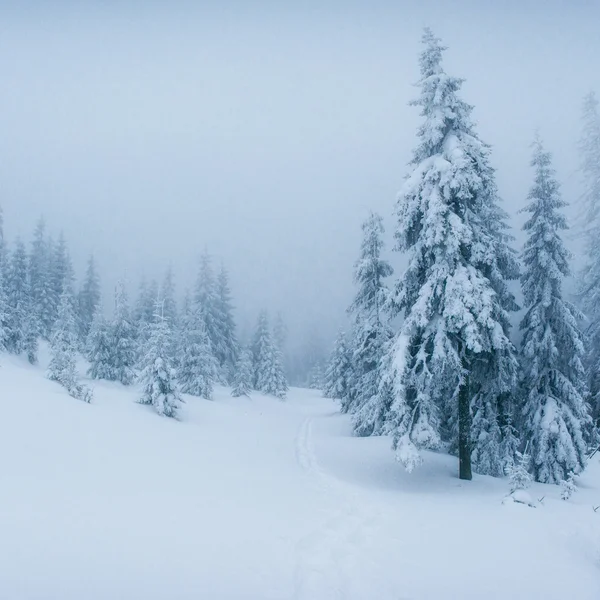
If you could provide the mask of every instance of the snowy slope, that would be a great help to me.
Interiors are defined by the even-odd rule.
[[[310,390],[291,389],[287,403],[261,396],[234,399],[220,388],[213,403],[188,396],[180,422],[158,417],[150,408],[135,404],[136,390],[105,382],[93,382],[96,397],[90,406],[73,399],[43,376],[43,370],[3,355],[0,371],[0,596],[1,600],[231,599],[358,600],[455,599],[600,599],[600,515],[591,508],[600,504],[600,463],[596,459],[570,502],[559,500],[559,487],[535,486],[530,495],[547,498],[535,509],[519,504],[502,504],[507,482],[479,476],[473,482],[461,483],[455,478],[456,460],[429,453],[424,466],[409,476],[394,461],[388,440],[351,438],[348,419],[338,414],[335,404]]]

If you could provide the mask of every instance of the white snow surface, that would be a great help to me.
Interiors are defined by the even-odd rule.
[[[60,386],[45,379],[43,366],[32,367],[14,357],[2,356],[0,371],[0,599],[5,600],[185,600],[189,599],[324,600],[562,599],[597,600],[600,596],[600,514],[591,507],[600,505],[600,463],[597,457],[578,481],[579,491],[568,502],[560,499],[560,487],[534,484],[528,491],[538,508],[504,502],[509,482],[477,475],[472,482],[459,482],[455,458],[424,452],[424,464],[410,475],[395,461],[388,438],[353,438],[349,416],[339,415],[336,404],[312,390],[291,389],[286,402],[256,394],[250,398],[231,398],[227,389],[217,388],[214,402],[187,396],[179,421],[158,416],[151,407],[135,404],[139,389],[106,382],[92,382],[95,398],[90,406],[69,396]]]

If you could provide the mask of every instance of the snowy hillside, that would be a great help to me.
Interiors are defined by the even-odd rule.
[[[351,438],[349,418],[339,414],[336,405],[313,391],[292,388],[286,403],[269,397],[231,398],[227,389],[218,388],[213,402],[187,396],[180,421],[158,417],[151,407],[135,404],[136,390],[105,382],[92,382],[95,400],[89,405],[69,397],[60,386],[45,379],[42,369],[5,355],[0,370],[1,409],[0,428],[0,596],[3,600],[222,599],[317,600],[560,599],[597,600],[600,596],[600,509],[600,463],[597,457],[581,480],[579,491],[567,502],[560,500],[560,487],[537,484],[530,490],[533,499],[546,498],[534,509],[521,504],[502,504],[508,482],[476,475],[472,482],[458,482],[454,457],[425,453],[425,464],[410,476],[395,462],[388,438]]]

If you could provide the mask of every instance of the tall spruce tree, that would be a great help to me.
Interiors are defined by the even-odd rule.
[[[41,217],[35,229],[29,262],[29,272],[32,307],[32,312],[38,326],[40,335],[45,339],[49,339],[57,309],[57,300],[55,296],[52,281],[53,266],[51,243],[46,234],[45,220]]]
[[[4,265],[0,266],[0,352],[4,351],[8,349],[9,331],[9,321],[10,317],[9,313],[8,292],[6,281],[6,277]]]
[[[8,351],[15,354],[29,352],[32,332],[35,340],[35,318],[32,314],[32,307],[31,292],[28,279],[27,257],[25,247],[21,240],[17,239],[12,256],[6,258],[7,270],[5,285],[6,289],[7,309],[7,317],[5,337],[5,346]],[[37,352],[33,352],[34,357]]]
[[[212,399],[214,384],[217,378],[218,364],[212,353],[210,342],[206,331],[204,318],[199,308],[189,305],[187,313],[183,318],[181,332],[179,336],[178,362],[178,375],[182,391],[189,394],[202,397],[208,400]]]
[[[584,100],[583,113],[583,126],[579,146],[583,191],[580,201],[583,210],[585,242],[585,262],[580,278],[579,292],[583,308],[589,320],[588,336],[588,353],[586,359],[593,414],[598,424],[600,424],[600,114],[598,110],[598,101],[594,93],[589,93]]]
[[[278,350],[273,343],[266,311],[262,311],[259,315],[252,345],[254,380],[254,387],[258,391],[284,399],[288,390],[288,386],[281,362],[281,356]]]
[[[56,300],[56,311],[58,311],[58,307],[61,297],[66,293],[70,299],[71,304],[75,307],[74,290],[75,277],[71,259],[66,240],[62,231],[58,241],[54,247],[51,259],[51,283],[53,296]]]
[[[277,312],[275,319],[275,322],[273,328],[273,339],[276,346],[280,353],[283,367],[286,377],[290,377],[290,358],[288,348],[288,329],[281,313]]]
[[[214,348],[216,358],[219,364],[222,373],[221,379],[228,383],[232,382],[235,367],[239,350],[236,332],[231,293],[229,282],[229,275],[224,265],[222,264],[217,278],[216,287],[216,304],[217,322],[220,333],[218,337],[219,345]]]
[[[153,406],[159,415],[173,418],[177,417],[182,402],[175,370],[172,366],[170,355],[170,337],[171,331],[168,323],[163,313],[163,301],[159,299],[156,303],[154,317],[150,327],[148,339],[142,362],[142,369],[139,378],[143,388],[139,403]]]
[[[113,372],[113,340],[110,327],[103,313],[102,305],[98,305],[86,340],[86,353],[89,363],[89,367],[87,373],[92,379],[104,379],[109,380],[114,379]]]
[[[238,354],[238,358],[233,376],[232,390],[231,394],[235,397],[245,396],[249,396],[252,386],[252,359],[250,351],[246,349],[242,349]]]
[[[94,256],[90,255],[87,265],[84,281],[81,289],[78,295],[77,306],[78,304],[78,322],[80,339],[84,342],[88,336],[101,299],[100,283],[99,276],[96,267]]]
[[[114,317],[110,329],[110,334],[112,350],[111,364],[109,380],[119,381],[125,385],[130,385],[135,380],[135,368],[137,353],[136,331],[131,319],[127,292],[123,281],[120,281],[117,286],[115,297],[115,304]]]
[[[439,447],[443,428],[458,448],[460,479],[471,479],[471,458],[491,436],[502,436],[501,412],[509,414],[507,393],[516,381],[516,361],[508,333],[508,311],[517,308],[505,282],[518,274],[517,260],[507,244],[505,216],[499,207],[494,172],[489,163],[490,149],[478,138],[471,120],[472,108],[457,96],[463,80],[446,75],[442,66],[443,46],[428,28],[423,35],[424,49],[420,57],[420,96],[413,104],[420,107],[423,122],[418,131],[419,142],[411,160],[411,170],[399,195],[397,205],[396,250],[408,252],[409,265],[396,289],[393,306],[405,315],[402,328],[390,350],[396,357],[386,361],[400,381],[392,382],[395,396],[387,426],[392,434],[398,459],[410,470],[420,462],[419,448]],[[480,420],[477,435],[473,436],[472,421],[484,407],[492,413]]]
[[[585,398],[587,391],[584,367],[584,341],[577,322],[581,315],[575,307],[563,299],[562,285],[564,278],[569,276],[569,255],[559,234],[568,228],[561,210],[566,204],[561,198],[551,161],[551,154],[545,151],[538,137],[535,142],[531,164],[535,171],[535,182],[528,195],[529,204],[523,209],[531,215],[523,227],[528,236],[523,255],[524,269],[522,284],[524,298],[527,311],[521,323],[523,364],[521,384],[525,395],[523,411],[523,438],[528,442],[534,478],[542,483],[557,483],[568,478],[569,472],[578,473],[583,469],[592,422]]]
[[[151,325],[154,319],[155,306],[160,292],[158,282],[154,279],[147,283],[144,277],[140,284],[135,309],[131,318],[134,325],[137,340],[139,344],[139,352],[143,353],[144,346],[148,338]]]
[[[58,314],[50,341],[51,357],[47,373],[49,379],[57,382],[65,388],[71,396],[89,403],[92,399],[92,391],[78,382],[76,366],[76,359],[77,335],[75,317],[73,310],[72,295],[65,289],[60,300]]]
[[[8,276],[7,253],[4,236],[4,223],[2,207],[0,205],[0,351],[7,350],[8,333],[8,321],[9,317],[8,310]]]
[[[173,269],[170,265],[165,274],[160,290],[160,297],[162,301],[162,313],[164,317],[172,328],[177,319],[177,306],[175,294],[175,285]]]
[[[354,278],[358,291],[349,309],[354,321],[352,343],[352,375],[351,386],[346,397],[342,399],[342,409],[354,413],[353,421],[355,434],[365,436],[381,433],[380,423],[373,422],[373,414],[388,412],[382,404],[385,400],[379,393],[382,360],[386,346],[392,335],[388,322],[388,316],[384,310],[390,292],[384,282],[393,272],[391,265],[382,257],[384,228],[381,216],[372,212],[362,225],[363,236],[359,258],[355,265]]]
[[[4,265],[5,263],[7,247],[6,246],[6,242],[4,232],[4,215],[3,210],[1,205],[0,208],[0,265]]]
[[[223,330],[222,317],[218,307],[217,285],[212,266],[212,256],[205,250],[200,259],[200,264],[194,294],[193,302],[196,310],[204,322],[204,327],[210,342],[211,351],[217,360],[220,367],[220,357],[225,355],[226,343],[223,334]],[[221,383],[226,383],[223,373],[219,367],[218,376]]]
[[[348,346],[345,332],[340,330],[336,339],[335,343],[327,368],[324,379],[323,396],[335,399],[342,401],[348,396],[350,384],[352,380],[352,371],[351,352]]]

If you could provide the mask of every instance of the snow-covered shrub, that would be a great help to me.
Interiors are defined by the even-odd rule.
[[[569,500],[573,494],[577,491],[577,487],[575,483],[575,476],[573,472],[570,472],[567,478],[560,481],[561,495],[561,500]]]

